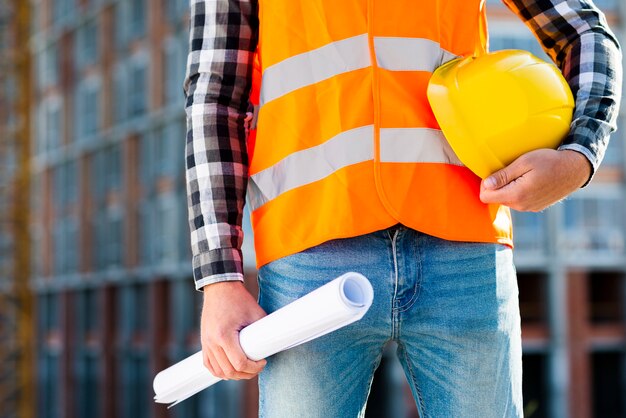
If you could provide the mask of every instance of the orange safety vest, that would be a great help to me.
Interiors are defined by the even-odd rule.
[[[258,51],[261,82],[256,138],[249,171],[248,203],[251,213],[258,266],[333,239],[360,235],[401,223],[416,230],[449,240],[512,244],[511,216],[507,207],[483,204],[479,199],[480,179],[461,164],[442,134],[426,99],[426,87],[432,71],[454,57],[485,53],[487,42],[485,0],[306,0],[263,0],[259,2],[260,25]]]

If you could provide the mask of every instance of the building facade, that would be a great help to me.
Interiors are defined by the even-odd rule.
[[[32,113],[34,140],[32,163],[32,289],[36,296],[37,416],[44,418],[255,417],[256,393],[254,383],[223,382],[170,410],[152,403],[151,381],[156,372],[199,349],[199,320],[201,296],[192,286],[184,175],[185,116],[182,87],[188,46],[188,0],[31,0],[35,14],[28,44],[36,64]],[[622,110],[619,132],[613,136],[604,164],[591,185],[542,214],[515,213],[518,278],[523,327],[525,409],[527,417],[626,418],[626,348],[625,159],[626,113]],[[391,355],[386,356],[376,377],[368,416],[417,416],[400,368]],[[536,42],[518,19],[497,1],[488,1],[492,49],[513,48],[529,49],[542,56]],[[617,0],[597,1],[625,45],[626,4]],[[255,273],[248,223],[245,256],[249,285],[254,293]]]

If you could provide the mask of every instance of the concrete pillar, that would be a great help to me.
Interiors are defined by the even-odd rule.
[[[569,418],[569,398],[570,382],[568,341],[567,330],[568,326],[567,307],[567,278],[566,269],[558,252],[558,245],[559,229],[562,223],[562,205],[555,205],[546,214],[548,218],[549,258],[552,262],[548,268],[548,281],[547,285],[548,305],[548,321],[550,332],[550,337],[548,359],[548,385],[550,403],[549,408],[549,416],[553,418]]]

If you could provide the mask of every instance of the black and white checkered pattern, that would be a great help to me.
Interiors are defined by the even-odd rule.
[[[502,0],[510,9],[522,18],[535,35],[547,53],[562,71],[572,90],[576,99],[576,106],[570,132],[559,148],[575,150],[585,155],[592,164],[594,173],[598,169],[608,145],[609,135],[615,130],[622,84],[621,52],[615,36],[610,30],[602,12],[589,0],[550,1],[546,0],[535,1],[525,0]]]
[[[192,0],[191,9],[190,48],[185,83],[187,122],[186,167],[194,277],[197,289],[218,281],[243,280],[241,246],[243,235],[241,224],[248,173],[244,123],[251,80],[253,54],[257,44],[258,26],[257,0]],[[506,5],[524,20],[565,75],[576,97],[576,107],[572,129],[560,148],[577,150],[586,156],[596,170],[607,147],[609,134],[615,130],[621,84],[621,57],[617,41],[609,29],[603,14],[588,0],[502,0]]]
[[[193,271],[197,290],[209,283],[230,280],[243,280],[243,270],[241,250],[243,235],[241,225],[248,173],[248,162],[246,150],[244,122],[248,104],[253,55],[256,48],[258,28],[256,1],[192,0],[191,9],[190,50],[184,87],[187,98],[186,105],[187,123],[186,160],[186,173],[193,259]]]

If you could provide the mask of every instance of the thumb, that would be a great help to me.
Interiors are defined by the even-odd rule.
[[[496,190],[501,188],[507,185],[511,181],[512,177],[510,173],[510,166],[497,171],[486,178],[482,181],[482,185],[484,189],[489,190]]]

